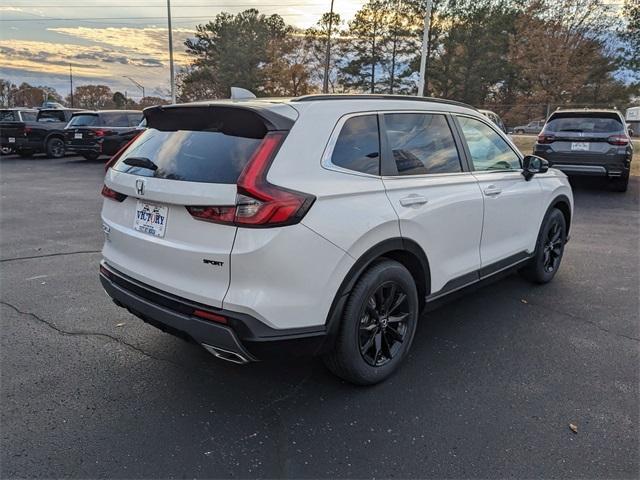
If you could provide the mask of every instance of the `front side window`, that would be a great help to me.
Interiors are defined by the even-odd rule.
[[[23,121],[36,121],[37,114],[34,112],[28,112],[23,111],[21,114]]]
[[[399,176],[446,173],[454,173],[462,171],[460,160],[453,136],[446,119],[444,115],[434,114],[408,113],[397,113],[392,114],[385,114],[386,133],[397,170]]]
[[[379,176],[380,168],[380,145],[377,114],[355,116],[346,120],[339,135],[333,150],[331,160],[332,164],[346,169]]]
[[[457,117],[465,139],[468,146],[474,168],[475,171],[508,170],[517,169],[521,168],[520,159],[503,138],[487,125],[481,121],[468,117]]]
[[[98,115],[94,114],[77,114],[79,115],[74,115],[69,123],[68,127],[80,127],[93,126],[98,124]]]

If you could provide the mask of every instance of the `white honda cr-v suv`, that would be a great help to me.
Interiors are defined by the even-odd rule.
[[[379,95],[335,96],[319,95],[288,99],[217,101],[146,108],[147,129],[111,160],[104,182],[102,220],[106,238],[100,270],[102,284],[115,303],[158,328],[199,343],[217,357],[240,364],[278,355],[317,352],[336,375],[358,384],[373,384],[389,376],[408,354],[420,315],[426,305],[448,294],[511,269],[519,269],[534,282],[548,282],[558,270],[571,223],[573,200],[567,177],[536,156],[524,157],[501,131],[472,106],[436,99]]]

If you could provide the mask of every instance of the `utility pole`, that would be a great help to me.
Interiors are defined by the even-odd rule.
[[[145,98],[145,89],[143,85],[142,85],[134,79],[132,77],[124,75],[123,78],[127,78],[129,80],[136,86],[141,89],[142,93],[142,98],[141,100]]]
[[[333,17],[334,0],[331,0],[330,14],[329,21],[327,39],[326,54],[323,83],[323,93],[328,93],[329,79],[330,56],[332,27]]]
[[[70,62],[69,66],[70,84],[70,98],[71,108],[75,107],[74,106],[73,89],[72,66]]]
[[[176,103],[175,84],[174,70],[173,49],[172,29],[170,0],[167,0],[168,29],[169,52],[170,72],[170,83],[171,97],[171,101],[174,105]]]
[[[429,31],[431,16],[432,4],[432,0],[427,0],[426,5],[426,10],[425,14],[423,38],[422,47],[420,67],[420,75],[418,89],[418,96],[424,96],[425,84],[426,68],[428,48],[429,38]]]

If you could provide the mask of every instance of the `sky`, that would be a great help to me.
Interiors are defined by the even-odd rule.
[[[0,77],[18,84],[23,82],[54,87],[64,98],[69,92],[69,70],[71,65],[74,87],[83,84],[107,84],[114,90],[126,91],[128,96],[139,100],[143,91],[123,76],[129,76],[145,87],[146,96],[168,96],[169,82],[167,20],[167,0],[0,0]],[[183,47],[185,39],[193,35],[195,25],[205,23],[223,11],[237,13],[249,8],[256,8],[264,14],[279,13],[289,24],[304,28],[315,24],[323,12],[329,11],[331,0],[171,0],[173,26],[174,60],[177,68],[190,62]],[[335,0],[334,10],[346,19],[352,18],[365,0]]]

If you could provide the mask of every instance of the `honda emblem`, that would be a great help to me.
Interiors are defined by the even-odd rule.
[[[136,190],[138,195],[144,195],[145,185],[145,183],[143,179],[137,179],[136,182]]]

